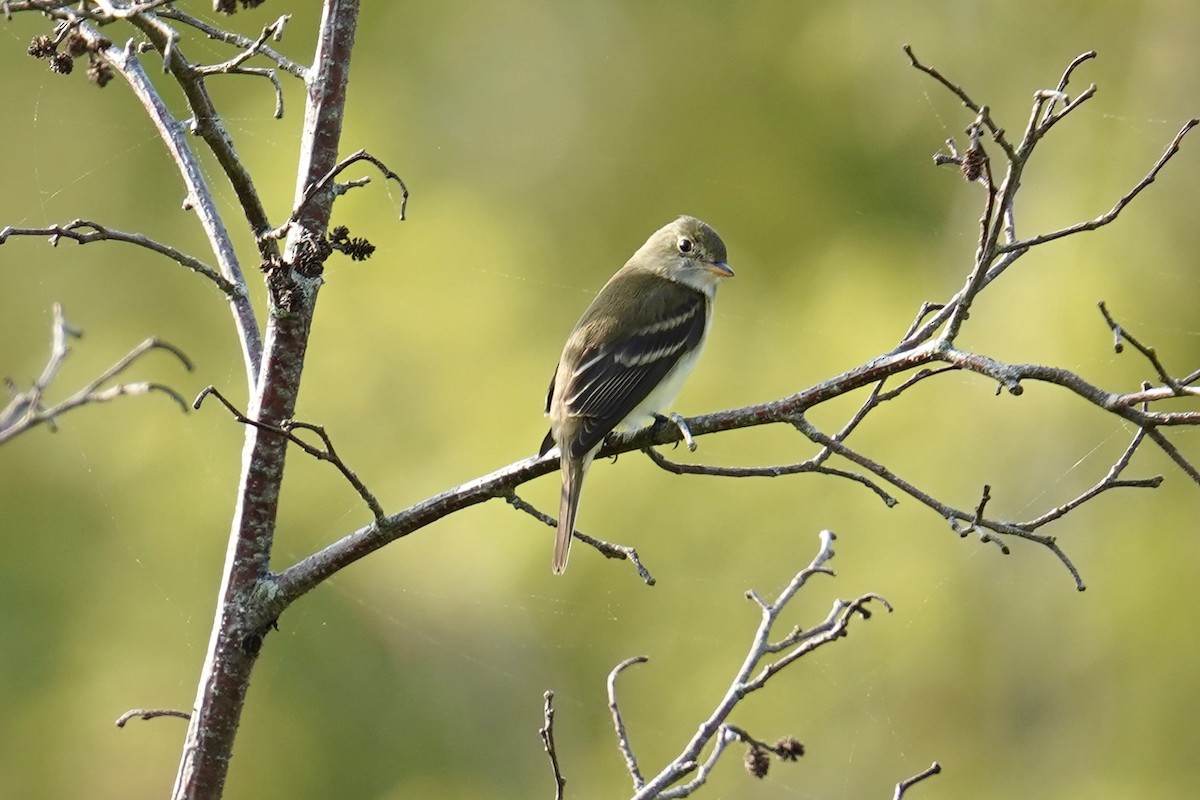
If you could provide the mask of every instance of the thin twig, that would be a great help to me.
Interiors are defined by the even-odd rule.
[[[1159,359],[1154,348],[1144,345],[1118,323],[1114,319],[1109,312],[1104,301],[1098,301],[1098,307],[1114,336],[1114,351],[1119,354],[1123,349],[1123,340],[1131,345],[1149,361],[1156,371],[1161,381],[1177,396],[1183,396],[1186,392],[1178,381],[1171,376]]]
[[[101,241],[115,241],[133,244],[164,256],[205,277],[213,283],[230,298],[246,298],[245,287],[229,281],[216,270],[199,260],[176,249],[138,233],[129,233],[113,229],[85,219],[76,219],[64,225],[56,225],[45,228],[21,228],[10,226],[0,229],[0,244],[4,244],[10,236],[48,236],[51,246],[57,246],[60,240],[64,238],[83,244]]]
[[[1070,80],[1075,70],[1082,64],[1089,60],[1093,59],[1098,55],[1094,49],[1081,54],[1071,61],[1065,69],[1056,89],[1060,93],[1065,93]]]
[[[213,396],[228,410],[237,422],[253,426],[261,430],[279,434],[312,456],[335,466],[352,486],[367,505],[377,521],[384,518],[385,513],[379,502],[353,470],[349,468],[337,453],[331,439],[322,426],[295,420],[288,420],[278,425],[273,425],[249,418],[239,410],[214,387],[210,385],[204,388],[191,405],[198,411],[206,397]],[[324,445],[323,449],[312,445],[296,436],[293,431],[298,429],[311,431],[319,437]]]
[[[1139,428],[1127,448],[1102,479],[1089,489],[1067,502],[1037,517],[1021,524],[1026,529],[1032,531],[1058,519],[1102,493],[1117,488],[1159,488],[1165,476],[1159,475],[1141,479],[1121,479],[1120,475],[1129,464],[1133,455],[1147,435],[1146,429]]]
[[[628,560],[636,570],[640,578],[649,586],[655,585],[656,580],[641,561],[636,549],[632,547],[603,541],[576,530],[573,533],[575,539],[594,548],[607,558],[611,559]],[[515,508],[528,514],[551,528],[557,528],[557,520],[541,511],[518,496],[513,491],[505,495],[506,502]]]
[[[228,73],[243,65],[249,59],[261,52],[268,39],[281,40],[284,27],[290,18],[289,14],[284,14],[271,24],[264,26],[260,35],[257,39],[245,45],[242,51],[226,61],[211,65],[197,65],[192,68],[198,75],[207,76],[215,74]]]
[[[563,800],[566,781],[562,774],[555,745],[553,726],[555,712],[553,706],[554,691],[550,690],[544,691],[543,725],[538,731],[550,763],[555,784],[555,800]]]
[[[1010,159],[1015,158],[1015,152],[1007,140],[1003,129],[996,125],[988,113],[985,107],[974,102],[959,85],[952,82],[935,69],[920,62],[915,55],[910,45],[904,44],[903,49],[910,60],[912,66],[936,80],[958,97],[965,107],[980,115],[982,122],[992,134],[993,138],[1005,152]]]
[[[1058,230],[998,246],[997,253],[1005,253],[1017,250],[1022,250],[1086,231],[1092,231],[1109,224],[1116,220],[1123,209],[1145,189],[1156,180],[1159,173],[1174,156],[1179,152],[1182,141],[1186,134],[1200,123],[1200,119],[1193,118],[1185,123],[1147,174],[1129,191],[1118,200],[1110,210],[1093,219],[1065,227]]]
[[[704,783],[717,756],[731,740],[741,738],[727,721],[730,714],[749,694],[763,687],[772,677],[803,656],[846,635],[850,619],[856,616],[868,619],[867,603],[879,602],[890,612],[891,608],[882,597],[874,594],[864,595],[848,603],[838,599],[823,622],[808,631],[794,630],[778,642],[772,642],[773,628],[783,610],[814,575],[833,575],[827,564],[834,557],[833,544],[836,537],[830,530],[820,532],[818,552],[811,562],[797,573],[773,601],[767,602],[751,589],[745,594],[759,606],[761,613],[760,621],[744,659],[722,699],[679,754],[635,793],[634,800],[665,800],[687,796]],[[700,766],[699,757],[704,748],[715,739],[714,754]],[[698,774],[685,785],[678,782],[699,768]],[[797,744],[786,748],[788,754],[802,752]],[[774,660],[762,662],[780,653]]]
[[[132,709],[120,715],[115,722],[116,727],[120,728],[124,728],[128,722],[135,718],[143,720],[149,720],[164,717],[172,717],[190,720],[191,714],[187,712],[171,709]]]
[[[211,25],[205,21],[172,7],[160,10],[157,15],[189,26],[201,32],[210,39],[220,41],[248,50],[256,45],[256,40]],[[271,60],[287,73],[302,80],[308,80],[308,68],[287,58],[272,48],[266,45],[265,41],[257,44],[255,52]]]
[[[67,324],[60,304],[55,303],[53,309],[54,317],[51,354],[41,374],[28,391],[21,392],[11,380],[7,381],[11,397],[8,404],[0,413],[0,445],[31,429],[44,424],[54,430],[56,419],[67,412],[86,405],[107,402],[118,397],[156,392],[171,397],[186,414],[188,407],[182,396],[172,388],[155,382],[118,383],[110,386],[105,385],[121,375],[150,350],[162,350],[170,353],[190,372],[194,365],[181,350],[167,342],[154,338],[147,339],[131,350],[114,364],[69,397],[48,407],[42,402],[42,398],[70,351],[67,338],[83,335]]]
[[[344,184],[333,184],[339,174],[358,161],[367,161],[379,169],[387,180],[393,180],[399,184],[402,193],[399,214],[400,221],[405,220],[409,193],[404,180],[379,159],[364,150],[359,150],[340,161],[321,178],[307,188],[286,222],[276,228],[261,234],[260,239],[277,239],[287,234],[292,224],[296,222],[308,204],[324,190],[331,188],[337,196],[348,189],[366,185],[370,180],[366,177]]]
[[[192,68],[195,75],[205,77],[217,74],[240,74],[253,75],[267,78],[273,85],[276,99],[274,117],[280,120],[283,116],[283,92],[282,87],[273,69],[250,67],[243,66],[245,62],[255,55],[261,52],[268,38],[278,41],[282,38],[283,28],[291,16],[284,14],[273,23],[264,27],[258,39],[246,45],[242,52],[224,62],[211,65],[197,65]]]
[[[986,518],[976,519],[973,513],[945,504],[877,463],[821,432],[801,416],[792,423],[815,443],[831,447],[837,454],[853,462],[927,506],[952,523],[959,532],[956,521],[973,522],[976,530],[984,529],[1025,539],[1039,544],[1050,550],[1066,567],[1079,591],[1083,591],[1086,587],[1078,570],[1053,537],[1035,533],[1020,525]],[[992,539],[1006,555],[1009,549],[998,540]]]
[[[901,800],[908,789],[917,784],[927,779],[940,773],[942,768],[938,762],[934,761],[931,766],[911,777],[901,781],[896,784],[893,800]]]
[[[609,673],[606,684],[607,690],[608,706],[611,714],[618,743],[618,748],[625,762],[626,768],[632,778],[634,791],[640,790],[645,782],[639,768],[637,760],[631,746],[623,719],[619,707],[616,695],[616,680],[620,673],[634,664],[647,663],[650,659],[646,656],[634,656],[626,659],[615,666]]]
[[[860,484],[871,490],[889,507],[895,506],[897,500],[874,482],[862,474],[825,466],[817,462],[817,457],[793,464],[752,467],[726,467],[711,465],[678,463],[669,459],[653,448],[647,448],[643,451],[659,467],[674,474],[684,474],[739,478],[754,477],[772,478],[805,473],[818,473],[843,478]]]
[[[1155,428],[1146,428],[1146,435],[1159,446],[1196,484],[1200,486],[1200,469],[1193,465],[1163,433]]]
[[[983,185],[986,193],[983,211],[979,221],[980,231],[977,245],[974,265],[962,290],[958,293],[956,302],[941,336],[946,342],[953,342],[966,319],[975,298],[984,286],[988,269],[994,257],[995,240],[998,235],[997,229],[993,225],[997,192],[992,177],[990,162],[979,141],[980,133],[988,117],[988,107],[982,106],[975,120],[967,129],[970,136],[970,145],[962,165],[965,176],[968,171],[967,158],[974,153],[979,176],[967,175],[969,181],[979,180]]]

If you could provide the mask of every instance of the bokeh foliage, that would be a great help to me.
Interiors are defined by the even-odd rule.
[[[973,250],[980,192],[929,160],[970,118],[948,94],[907,66],[901,43],[965,84],[1010,130],[1023,127],[1030,98],[1084,49],[1101,53],[1075,76],[1100,94],[1052,135],[1027,175],[1020,227],[1025,234],[1100,214],[1145,172],[1184,119],[1200,112],[1200,6],[1178,2],[679,2],[365,3],[344,142],[383,157],[413,188],[409,222],[397,223],[398,193],[379,182],[342,198],[334,218],[380,248],[369,263],[334,262],[322,291],[298,415],[323,425],[390,511],[530,453],[545,432],[540,403],[563,337],[593,292],[651,230],[681,212],[703,216],[724,234],[738,277],[723,288],[709,349],[678,404],[693,413],[780,397],[889,348],[923,300],[946,298],[959,283]],[[593,470],[581,508],[581,529],[638,547],[660,582],[649,590],[628,569],[578,547],[566,577],[549,575],[550,531],[497,501],[452,517],[355,566],[287,612],[259,664],[229,781],[230,798],[550,797],[550,777],[537,739],[543,689],[557,691],[559,748],[574,797],[617,797],[628,789],[603,703],[603,676],[629,654],[652,658],[623,677],[625,717],[646,771],[673,755],[723,691],[758,617],[743,590],[773,591],[813,556],[819,527],[839,531],[838,579],[812,585],[797,605],[795,622],[818,620],[833,597],[878,590],[896,605],[748,701],[735,720],[765,740],[795,734],[810,754],[758,783],[729,758],[705,797],[877,797],[936,758],[947,772],[918,789],[920,797],[1184,797],[1196,787],[1197,627],[1186,601],[1200,558],[1195,487],[1149,446],[1136,469],[1169,476],[1162,490],[1108,496],[1064,520],[1056,531],[1091,587],[1081,596],[1049,553],[1018,543],[1006,559],[907,501],[890,511],[860,487],[817,475],[758,482],[670,477],[634,454]],[[185,416],[161,397],[141,397],[82,411],[0,448],[0,796],[104,798],[162,796],[176,767],[184,725],[169,719],[114,730],[111,720],[130,706],[189,707],[207,641],[240,458],[241,431],[215,404]],[[1198,363],[1197,150],[1194,141],[1115,227],[1033,253],[974,307],[962,343],[1001,358],[1066,365],[1115,390],[1152,376],[1134,353],[1116,356],[1094,303],[1100,299],[1180,372]],[[42,23],[26,14],[0,27],[6,142],[0,224],[45,225],[81,217],[148,234],[204,257],[204,243],[157,137],[119,81],[101,91],[23,55]],[[125,245],[24,242],[0,246],[0,371],[26,385],[45,359],[53,301],[84,331],[56,386],[73,389],[149,334],[175,342],[198,362],[195,374],[151,357],[136,372],[192,394],[209,382],[245,402],[236,340],[220,295],[193,274]],[[859,447],[962,507],[992,483],[994,510],[1029,517],[1066,499],[1103,475],[1131,434],[1114,420],[1048,387],[1000,398],[978,377],[951,377],[923,385],[860,431]],[[285,120],[272,121],[269,84],[241,77],[212,80],[217,100],[276,220],[289,211],[302,96],[289,81]],[[333,469],[291,455],[275,561],[282,567],[370,518]],[[760,430],[702,439],[698,459],[745,464],[799,460],[810,452],[792,431]],[[231,23],[251,36],[282,12],[295,14],[280,49],[307,61],[316,8],[269,3]],[[544,478],[523,494],[552,510],[558,479]],[[185,43],[190,58],[216,62],[230,54],[210,42]],[[813,414],[832,428],[850,404]],[[217,191],[235,221],[233,195],[216,178]]]

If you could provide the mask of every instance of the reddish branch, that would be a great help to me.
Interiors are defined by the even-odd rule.
[[[275,260],[275,280],[285,282],[293,289],[284,295],[272,290],[262,369],[246,415],[268,427],[248,426],[236,509],[214,625],[173,794],[175,799],[219,797],[222,791],[251,674],[263,637],[277,615],[267,612],[273,585],[263,582],[269,568],[287,441],[269,429],[293,418],[320,278],[296,268],[298,256],[308,240],[324,238],[334,195],[325,192],[301,208],[281,260]],[[309,77],[296,192],[298,199],[336,165],[358,12],[358,0],[326,0],[320,27],[314,67]],[[270,228],[245,201],[252,198],[239,192],[256,233]],[[168,58],[182,84],[189,80],[179,58]],[[205,119],[201,130],[220,133],[216,119]],[[274,240],[259,240],[264,253],[274,248]],[[200,80],[187,87],[194,94]]]

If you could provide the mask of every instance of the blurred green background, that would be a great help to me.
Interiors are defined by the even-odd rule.
[[[951,95],[908,66],[901,44],[963,83],[1014,134],[1023,129],[1033,91],[1052,87],[1070,58],[1097,48],[1072,88],[1098,83],[1099,94],[1046,141],[1026,176],[1018,230],[1028,234],[1098,215],[1143,175],[1185,119],[1200,112],[1200,5],[1182,2],[850,2],[367,3],[362,15],[343,150],[366,147],[403,175],[412,190],[409,222],[397,223],[398,190],[379,181],[342,199],[334,219],[380,248],[367,264],[333,261],[322,290],[298,417],[327,426],[341,452],[391,511],[532,453],[544,433],[543,393],[564,337],[593,293],[651,231],[682,212],[704,217],[724,235],[738,277],[723,288],[708,351],[677,404],[688,415],[781,397],[891,348],[922,301],[944,299],[960,285],[974,248],[981,193],[929,157],[970,120]],[[608,669],[631,654],[652,658],[622,677],[625,720],[646,773],[672,758],[724,691],[759,618],[743,591],[775,592],[814,555],[820,527],[838,531],[837,578],[814,582],[797,601],[785,625],[818,621],[834,599],[877,590],[896,605],[748,699],[733,720],[767,741],[794,734],[809,754],[757,781],[729,756],[701,797],[878,798],[937,758],[946,772],[913,792],[920,798],[1189,797],[1200,782],[1198,627],[1187,600],[1200,562],[1196,487],[1150,446],[1130,475],[1167,474],[1162,489],[1109,494],[1052,527],[1090,587],[1080,595],[1051,553],[1016,541],[1007,559],[907,500],[891,511],[860,486],[821,476],[741,481],[669,476],[635,454],[593,469],[580,513],[582,531],[637,547],[660,582],[647,589],[626,566],[578,546],[565,577],[549,574],[551,531],[498,501],[462,512],[355,565],[287,611],[258,664],[228,784],[229,798],[528,798],[553,796],[538,736],[543,690],[556,690],[558,746],[571,797],[623,797],[629,790],[603,699]],[[113,719],[133,706],[190,708],[207,642],[238,473],[242,431],[215,403],[185,416],[164,397],[137,397],[77,412],[0,448],[0,796],[36,798],[163,797],[175,772],[185,724],[171,718],[114,729]],[[1182,374],[1200,362],[1200,226],[1195,225],[1200,142],[1193,142],[1116,226],[1035,251],[978,303],[960,343],[1004,359],[1060,364],[1116,391],[1154,376],[1136,354],[1114,355],[1097,299]],[[132,247],[19,240],[0,246],[0,372],[27,386],[46,360],[52,302],[85,331],[50,394],[61,398],[151,334],[173,341],[198,363],[194,374],[153,353],[129,377],[165,381],[189,397],[210,382],[244,404],[243,373],[229,315],[217,291],[193,274]],[[101,91],[23,55],[44,21],[22,14],[0,27],[6,150],[0,224],[41,226],[83,217],[153,236],[211,261],[160,142],[120,80]],[[1016,399],[975,377],[950,375],[927,383],[875,414],[854,440],[865,452],[959,507],[973,506],[987,481],[994,513],[1036,517],[1100,479],[1132,435],[1128,427],[1060,391],[1031,385]],[[303,93],[288,79],[286,118],[275,122],[266,81],[226,77],[209,84],[276,221],[290,210]],[[292,452],[274,561],[282,568],[370,519],[334,469]],[[704,438],[694,460],[725,465],[799,461],[813,449],[782,427]],[[280,49],[308,61],[317,5],[270,3],[221,22],[252,36],[281,13],[295,13]],[[263,293],[230,190],[211,172],[260,305]],[[554,475],[523,489],[525,498],[552,512],[559,489]],[[232,53],[208,41],[185,41],[186,55],[212,64]],[[812,416],[831,431],[853,406],[843,402]],[[1198,435],[1179,430],[1174,439],[1196,459]]]

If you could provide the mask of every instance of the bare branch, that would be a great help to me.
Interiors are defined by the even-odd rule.
[[[657,582],[641,561],[636,549],[630,546],[616,544],[597,539],[575,529],[573,533],[575,539],[593,547],[608,559],[628,560],[633,565],[639,576],[647,585],[652,586]],[[515,508],[528,514],[554,530],[557,526],[557,520],[542,512],[518,496],[513,491],[505,495],[505,500]]]
[[[163,64],[182,89],[187,100],[191,114],[191,132],[202,139],[216,158],[234,191],[252,233],[257,234],[271,227],[254,182],[235,149],[232,137],[215,107],[205,84],[205,77],[183,56],[176,43],[179,36],[156,15],[141,15],[131,21],[143,33],[163,56]],[[279,255],[276,243],[259,241],[259,254],[265,260]],[[139,99],[154,92],[153,87],[140,90]],[[189,202],[196,203],[196,196],[189,185]],[[179,125],[164,109],[163,114],[175,127]],[[201,175],[199,182],[208,191]],[[162,103],[154,93],[154,102]]]
[[[1071,61],[1065,69],[1056,89],[1057,93],[1065,93],[1070,80],[1075,70],[1082,64],[1089,60],[1093,59],[1098,55],[1094,49],[1081,54]]]
[[[974,121],[967,128],[970,144],[961,164],[964,177],[971,182],[980,182],[984,187],[986,194],[983,211],[979,221],[980,230],[974,265],[963,288],[959,293],[942,335],[944,341],[953,342],[967,317],[972,303],[985,284],[986,275],[991,262],[998,229],[993,226],[995,204],[997,191],[993,182],[989,159],[979,142],[983,126],[987,124],[988,107],[983,105]]]
[[[1053,537],[1037,534],[1022,525],[984,518],[977,518],[975,514],[946,504],[880,465],[821,432],[800,416],[794,422],[795,426],[814,442],[829,447],[839,455],[859,465],[935,511],[951,523],[952,528],[962,536],[962,529],[956,522],[963,521],[971,523],[970,531],[979,531],[985,541],[994,541],[1005,555],[1009,552],[1006,545],[983,532],[984,529],[1029,540],[1047,548],[1066,566],[1078,590],[1083,591],[1086,587],[1078,570]]]
[[[1119,199],[1109,211],[1093,219],[1075,224],[1061,229],[1022,240],[1010,242],[999,246],[997,252],[1002,253],[1023,250],[1082,232],[1095,230],[1115,221],[1123,209],[1145,189],[1156,180],[1159,173],[1171,159],[1175,155],[1179,152],[1182,141],[1186,134],[1200,123],[1200,119],[1194,118],[1186,122],[1148,173],[1129,191]]]
[[[1114,336],[1114,351],[1119,354],[1123,351],[1122,341],[1126,341],[1147,359],[1155,369],[1163,383],[1177,396],[1182,396],[1188,393],[1167,371],[1159,359],[1154,348],[1144,345],[1125,330],[1110,314],[1104,301],[1098,301],[1098,307]]]
[[[198,18],[172,7],[158,10],[158,16],[172,20],[196,29],[210,39],[225,42],[249,52],[253,47],[254,54],[262,55],[275,63],[278,67],[294,77],[304,80],[308,79],[308,69],[284,56],[265,44],[265,40],[254,40],[233,32],[218,28]]]
[[[626,659],[615,666],[610,672],[607,679],[607,688],[608,706],[611,714],[618,743],[618,748],[625,762],[627,770],[630,774],[633,782],[633,788],[635,792],[641,789],[645,782],[632,749],[616,697],[616,680],[620,673],[634,664],[647,663],[650,659],[646,656],[634,656]]]
[[[170,717],[179,718],[187,720],[191,718],[191,713],[172,709],[132,709],[123,713],[115,722],[116,727],[120,728],[124,728],[128,722],[135,718],[143,720],[148,720],[165,717]]]
[[[1158,445],[1180,468],[1190,478],[1198,485],[1200,485],[1200,469],[1193,465],[1162,432],[1154,428],[1145,428],[1148,437]]]
[[[285,24],[290,20],[290,15],[285,14],[281,16],[274,22],[264,27],[259,37],[255,40],[244,45],[242,52],[228,60],[217,64],[202,66],[198,65],[193,68],[196,74],[203,76],[234,72],[253,56],[261,52],[268,39],[281,40]],[[163,14],[170,19],[170,15]]]
[[[555,746],[553,729],[554,717],[553,699],[555,694],[551,689],[544,692],[544,706],[543,710],[544,720],[543,725],[539,730],[539,735],[543,743],[544,749],[549,759],[556,787],[554,796],[555,800],[563,800],[566,781],[562,774]]]
[[[228,298],[246,298],[246,286],[230,282],[216,270],[197,259],[139,233],[129,233],[109,228],[89,220],[76,219],[64,225],[56,225],[46,228],[20,228],[9,226],[0,229],[0,244],[4,244],[10,236],[48,236],[51,246],[56,247],[61,239],[66,238],[81,244],[103,241],[114,241],[134,244],[166,257],[202,275],[216,285]]]
[[[839,477],[859,483],[872,491],[889,507],[894,506],[897,501],[877,484],[862,474],[824,466],[819,461],[820,456],[805,461],[792,464],[754,467],[726,467],[697,464],[684,464],[669,460],[652,447],[643,451],[658,466],[666,471],[679,475],[688,474],[738,478],[753,477],[764,477],[771,478],[812,472]]]
[[[409,193],[406,185],[402,178],[377,158],[364,150],[359,150],[339,162],[317,181],[307,187],[288,220],[278,227],[260,234],[262,239],[278,239],[285,235],[311,202],[326,189],[331,189],[336,197],[351,188],[361,187],[369,183],[369,177],[365,177],[343,184],[333,183],[338,175],[350,166],[360,161],[366,161],[377,167],[383,174],[385,179],[397,181],[402,191],[399,219],[403,221],[406,217],[406,210]]]
[[[192,69],[197,76],[206,77],[216,74],[238,74],[253,75],[267,78],[273,84],[276,100],[274,117],[280,120],[283,116],[283,94],[282,87],[273,69],[268,69],[242,66],[245,62],[255,55],[261,52],[268,38],[278,41],[282,38],[283,28],[286,22],[290,19],[290,15],[283,15],[273,23],[264,27],[258,39],[248,44],[241,53],[222,63],[204,66],[196,66]]]
[[[1154,428],[1160,425],[1200,425],[1200,412],[1154,412],[1131,406],[1148,399],[1144,392],[1126,395],[1101,389],[1068,370],[1033,364],[1009,364],[951,348],[935,341],[920,346],[889,353],[787,397],[761,404],[726,410],[686,420],[694,436],[770,424],[797,425],[813,442],[827,447],[938,512],[942,518],[970,521],[974,514],[945,504],[879,465],[796,418],[806,410],[889,377],[938,362],[986,375],[1014,395],[1023,394],[1022,381],[1034,380],[1062,386],[1092,404],[1148,430],[1148,436],[1166,450],[1170,445]],[[558,468],[558,458],[547,456],[524,459],[441,493],[350,534],[283,571],[277,578],[284,605],[336,572],[386,544],[406,536],[453,512],[496,497],[506,498],[517,486]],[[602,457],[678,442],[683,437],[674,426],[653,426],[605,443],[597,456]],[[1052,537],[1034,534],[1017,524],[982,519],[980,524],[993,532],[1013,535],[1043,544],[1067,565],[1079,588],[1084,587],[1075,568]],[[1176,450],[1172,456],[1194,480],[1200,476]]]
[[[237,422],[255,427],[261,430],[279,434],[315,458],[330,463],[338,469],[367,505],[377,521],[383,518],[385,513],[379,502],[358,477],[338,455],[330,438],[322,426],[294,420],[287,420],[277,425],[271,425],[250,418],[241,412],[212,385],[204,388],[192,403],[192,408],[199,410],[205,398],[210,395],[216,397],[234,417]],[[297,437],[292,431],[299,429],[313,431],[321,440],[324,447],[318,448]]]
[[[1005,131],[995,124],[988,113],[986,107],[975,103],[958,84],[953,83],[934,68],[924,64],[917,59],[910,45],[906,44],[902,48],[909,58],[912,66],[936,80],[960,99],[964,106],[980,115],[982,124],[990,131],[994,139],[1005,152],[1010,159],[1015,158],[1015,152],[1005,137]]]
[[[134,52],[110,46],[105,52],[105,58],[127,81],[166,144],[187,189],[187,207],[196,213],[216,257],[221,274],[229,283],[242,288],[242,293],[231,296],[230,305],[242,347],[248,387],[253,388],[257,380],[262,356],[262,343],[255,312],[245,292],[246,282],[230,237],[218,210],[202,168],[191,146],[184,129],[173,116]],[[234,188],[246,208],[245,194],[234,180]],[[233,152],[232,145],[218,153],[218,160],[224,162],[220,154]],[[135,17],[135,23],[145,17]],[[244,183],[251,183],[247,175]]]
[[[940,773],[942,768],[938,762],[934,761],[931,766],[911,777],[901,781],[896,784],[893,800],[901,800],[908,789],[917,784],[927,779]]]
[[[1162,475],[1141,479],[1127,480],[1119,477],[1128,465],[1134,453],[1147,436],[1146,429],[1138,429],[1128,447],[1106,474],[1098,483],[1075,498],[1036,518],[1021,525],[1031,531],[1056,520],[1102,493],[1115,488],[1158,488],[1164,479]]]
[[[775,675],[800,658],[820,647],[847,635],[849,622],[852,617],[869,618],[868,603],[876,602],[891,610],[885,599],[875,594],[864,595],[848,603],[838,599],[826,619],[810,630],[796,629],[776,642],[772,642],[773,628],[781,612],[814,575],[833,575],[827,564],[834,555],[832,545],[836,536],[826,529],[819,534],[820,545],[817,554],[807,567],[799,571],[772,602],[767,602],[751,589],[745,594],[760,607],[761,619],[744,660],[719,703],[678,755],[656,775],[640,786],[635,785],[634,800],[665,800],[687,796],[704,783],[717,758],[731,741],[746,741],[751,744],[751,753],[768,750],[784,760],[793,760],[803,752],[802,746],[788,736],[773,747],[759,741],[727,722],[730,714],[751,693],[761,688]],[[765,768],[759,761],[748,763],[755,775],[765,774]],[[701,763],[700,754],[711,742],[713,749],[708,759]],[[632,658],[610,674],[610,686],[620,668],[639,661]],[[688,783],[679,783],[692,772],[698,772]],[[627,746],[628,738],[618,735],[619,741]]]
[[[70,351],[67,342],[68,338],[78,338],[82,333],[67,325],[61,306],[56,303],[53,308],[52,345],[51,354],[41,374],[28,391],[21,392],[12,380],[7,381],[11,398],[8,404],[0,413],[0,445],[31,429],[44,424],[54,430],[56,418],[67,412],[86,405],[107,402],[122,396],[159,392],[175,400],[186,414],[188,404],[175,390],[162,384],[151,382],[121,383],[105,386],[122,374],[151,349],[169,351],[189,372],[194,368],[189,358],[177,347],[156,338],[147,339],[134,348],[114,364],[72,395],[56,404],[46,406],[41,400]]]

